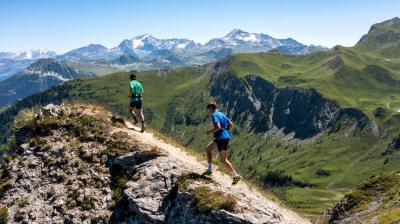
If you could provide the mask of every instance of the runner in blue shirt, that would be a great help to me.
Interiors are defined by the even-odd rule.
[[[221,161],[231,173],[233,177],[233,185],[237,184],[241,178],[236,172],[227,157],[227,153],[229,142],[231,137],[228,130],[234,125],[231,120],[222,113],[218,111],[216,103],[211,102],[207,105],[207,109],[211,115],[214,128],[211,130],[207,131],[207,135],[213,133],[215,139],[211,143],[210,142],[206,148],[207,157],[208,161],[208,169],[203,173],[206,175],[212,175],[212,150],[217,146],[219,153]]]

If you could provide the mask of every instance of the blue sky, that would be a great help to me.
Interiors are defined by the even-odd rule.
[[[0,0],[0,51],[17,51],[31,49],[50,49],[60,53],[92,43],[98,43],[108,47],[113,47],[126,38],[131,38],[140,34],[149,33],[159,38],[185,37],[203,43],[214,37],[221,37],[234,28],[239,28],[249,32],[265,33],[278,38],[291,37],[303,43],[321,45],[331,47],[337,44],[348,46],[354,45],[362,35],[368,31],[371,25],[400,15],[400,0],[394,0],[296,0],[203,0],[199,1],[181,0],[146,0],[140,1],[130,0]]]

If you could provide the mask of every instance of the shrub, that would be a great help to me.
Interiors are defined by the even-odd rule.
[[[124,132],[117,132],[113,134],[112,134],[111,138],[107,141],[107,150],[110,155],[114,157],[116,157],[120,156],[125,153],[130,151],[131,147],[131,146],[128,141],[127,143],[128,135],[128,134]]]
[[[28,128],[28,129],[32,128],[35,124],[35,112],[31,109],[23,109],[23,110],[19,112],[19,114],[15,117],[14,124],[14,128],[19,129],[24,128]]]
[[[6,207],[0,207],[0,224],[7,224],[9,220],[8,208]]]
[[[0,197],[8,190],[12,188],[12,184],[11,184],[10,180],[4,180],[6,181],[0,180],[3,182],[1,183],[0,184]]]
[[[93,208],[94,208],[96,199],[94,197],[90,196],[84,196],[82,204],[82,208],[85,210],[89,210]]]
[[[49,199],[55,195],[56,193],[54,187],[52,187],[47,191],[46,195],[47,199]]]
[[[284,170],[270,170],[272,171],[268,171],[266,175],[264,176],[263,181],[264,186],[269,187],[285,187],[290,186],[307,187],[314,187],[317,185],[298,181],[293,179],[292,176],[284,174]]]
[[[61,183],[65,181],[66,179],[66,175],[64,174],[58,174],[56,177],[56,181],[59,183]]]
[[[204,175],[202,175],[195,173],[189,173],[181,175],[177,182],[178,190],[182,192],[184,192],[188,191],[188,188],[190,184],[196,181],[200,181],[206,183],[211,183],[213,182],[212,179]]]
[[[293,181],[293,178],[290,176],[284,174],[284,171],[280,170],[271,170],[267,172],[263,179],[264,186],[265,185],[269,187],[279,187],[288,186],[292,185]]]
[[[68,202],[71,202],[72,200],[76,201],[76,202],[79,206],[80,202],[79,199],[78,201],[80,195],[80,191],[79,193],[78,189],[73,189],[69,191],[67,196],[68,200]]]
[[[329,176],[332,174],[330,172],[322,169],[318,169],[316,172],[316,175],[321,176]]]
[[[29,198],[27,197],[22,197],[19,204],[20,207],[24,207],[28,205],[29,203]]]
[[[114,190],[112,198],[113,198],[113,199],[117,204],[123,200],[124,196],[124,192],[122,188],[118,187]]]
[[[237,203],[237,201],[232,195],[219,191],[212,191],[209,187],[205,186],[201,186],[194,189],[190,192],[193,194],[193,199],[192,204],[199,213],[209,213],[209,212],[223,209],[229,211],[234,211],[234,209]]]
[[[56,128],[59,126],[58,119],[56,118],[48,117],[44,117],[42,120],[38,121],[36,121],[36,125],[35,125],[37,133],[46,135],[50,133],[51,130]]]
[[[72,209],[76,207],[77,206],[77,202],[75,200],[71,199],[67,200],[67,207],[68,209]]]
[[[18,209],[14,215],[14,221],[19,222],[21,222],[24,218],[24,214],[19,210]]]
[[[85,174],[87,171],[86,167],[84,165],[80,165],[78,169],[77,174],[80,175]]]

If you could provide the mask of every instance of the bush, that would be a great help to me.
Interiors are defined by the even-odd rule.
[[[35,112],[31,109],[23,109],[23,110],[19,112],[19,113],[15,118],[14,123],[14,127],[15,129],[28,128],[28,129],[32,128],[35,124]]]
[[[0,180],[3,182],[1,183],[0,184],[0,197],[8,190],[12,188],[12,184],[11,184],[10,180],[4,180],[6,181]]]
[[[19,222],[21,222],[24,218],[24,214],[19,210],[18,209],[14,215],[14,221]]]
[[[124,190],[119,187],[117,187],[114,191],[112,197],[112,198],[117,204],[123,200],[124,196]]]
[[[20,207],[24,207],[28,205],[29,203],[29,198],[27,197],[22,197],[19,204]]]
[[[9,220],[8,209],[7,207],[0,207],[0,224],[7,224]]]
[[[330,172],[322,169],[318,169],[316,172],[316,175],[321,176],[329,176],[332,174]]]
[[[94,208],[96,199],[94,197],[90,196],[84,196],[82,204],[82,208],[85,210],[89,210],[93,208]]]
[[[77,202],[75,200],[71,199],[67,200],[67,207],[68,209],[72,209],[76,207],[77,206]]]
[[[284,174],[284,170],[270,170],[272,171],[268,171],[266,175],[264,176],[263,181],[264,186],[269,187],[286,187],[290,186],[307,187],[314,187],[317,185],[298,181],[293,179],[292,176]]]
[[[208,213],[212,211],[215,211],[223,209],[229,211],[234,211],[234,209],[237,203],[236,199],[231,195],[220,191],[212,191],[209,187],[205,186],[201,186],[203,187],[198,187],[192,190],[193,197],[192,206],[194,206],[199,213]]]
[[[55,189],[56,188],[52,187],[47,191],[46,196],[46,198],[49,199],[54,196],[55,196],[56,192],[55,193]]]
[[[66,179],[66,175],[64,174],[58,174],[57,176],[56,174],[56,179],[57,183],[61,183],[65,181]]]
[[[293,181],[293,178],[290,176],[284,174],[284,171],[280,170],[269,170],[263,179],[263,183],[268,187],[281,187],[288,186],[292,185]]]
[[[184,192],[188,191],[188,188],[190,184],[196,181],[200,181],[204,183],[211,183],[213,182],[211,178],[204,175],[202,175],[195,173],[189,173],[181,175],[177,182],[178,189],[180,192]]]

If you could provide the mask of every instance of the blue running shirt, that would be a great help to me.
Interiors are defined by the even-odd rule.
[[[214,125],[214,127],[217,127],[218,122],[219,123],[221,127],[221,130],[219,135],[216,140],[229,139],[231,138],[229,133],[227,129],[228,129],[229,122],[229,118],[227,117],[222,113],[218,111],[217,111],[212,114],[212,121]]]

